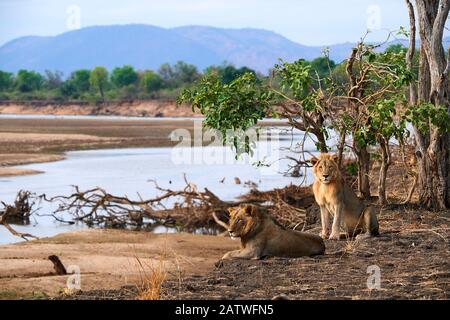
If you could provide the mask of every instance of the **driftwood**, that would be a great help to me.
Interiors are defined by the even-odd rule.
[[[10,226],[9,222],[28,222],[30,217],[34,213],[33,209],[35,202],[33,199],[33,194],[27,191],[19,191],[14,202],[14,204],[10,205],[7,204],[2,201],[3,209],[0,210],[0,225],[3,225],[9,232],[15,236],[21,237],[26,240],[29,240],[29,238],[33,238],[37,239],[37,237],[27,233],[20,233]]]

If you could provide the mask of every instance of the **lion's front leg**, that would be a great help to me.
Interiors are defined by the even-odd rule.
[[[321,219],[321,223],[322,227],[321,236],[323,239],[327,239],[329,237],[330,233],[330,213],[326,207],[327,206],[322,205],[321,207],[320,205]]]
[[[340,238],[340,230],[343,212],[343,206],[338,204],[335,209],[334,219],[333,221],[331,234],[329,237],[330,240],[339,240]]]
[[[228,252],[222,257],[222,260],[237,258],[244,259],[258,259],[261,257],[260,256],[257,251],[256,251],[252,249],[249,249],[245,248],[247,249],[236,250]]]

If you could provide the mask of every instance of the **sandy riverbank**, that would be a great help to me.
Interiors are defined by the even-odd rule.
[[[9,176],[40,173],[34,170],[14,168],[15,166],[36,163],[56,161],[62,160],[66,151],[86,150],[91,149],[150,147],[168,147],[176,145],[179,141],[172,141],[170,137],[173,130],[184,129],[190,132],[193,139],[198,137],[194,137],[194,119],[166,119],[162,120],[154,119],[96,118],[93,118],[0,118],[0,176]],[[264,126],[286,125],[282,123],[266,121],[260,124]]]
[[[59,103],[33,102],[20,104],[12,102],[10,103],[0,103],[0,114],[21,114],[44,115],[108,115],[140,117],[198,117],[202,115],[193,112],[190,106],[186,105],[177,106],[175,101],[153,100],[148,100],[144,101],[108,103],[104,105],[97,105],[69,103]]]
[[[213,270],[215,262],[227,251],[237,248],[238,242],[224,237],[184,234],[156,234],[145,232],[118,230],[92,230],[86,230],[61,234],[54,237],[8,245],[1,246],[0,253],[0,298],[36,298],[57,295],[66,287],[68,276],[59,276],[54,273],[53,265],[47,258],[51,255],[57,255],[66,267],[73,265],[79,266],[81,273],[81,290],[118,289],[124,286],[134,286],[139,282],[142,272],[136,257],[146,266],[158,265],[163,258],[163,263],[168,279],[206,274]]]
[[[109,148],[144,147],[162,147],[175,145],[178,141],[171,141],[170,134],[174,129],[186,129],[192,131],[194,123],[192,120],[172,120],[168,121],[146,120],[102,119],[0,119],[0,176],[10,176],[37,173],[35,170],[14,168],[15,166],[29,164],[62,160],[66,151]]]

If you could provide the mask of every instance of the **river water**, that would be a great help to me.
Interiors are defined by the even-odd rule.
[[[270,132],[280,132],[281,139],[257,143],[256,152],[254,158],[246,157],[236,160],[230,147],[196,147],[112,149],[68,152],[66,160],[56,162],[28,165],[19,167],[43,171],[43,174],[0,178],[0,200],[10,204],[19,190],[26,190],[39,194],[45,193],[47,196],[68,195],[73,191],[73,184],[84,190],[95,187],[101,187],[113,194],[138,199],[139,195],[144,198],[155,196],[157,192],[149,180],[154,179],[160,186],[176,190],[181,189],[185,186],[183,175],[200,189],[206,187],[221,198],[230,200],[250,190],[244,183],[248,181],[256,182],[260,191],[293,184],[300,184],[305,178],[284,177],[282,173],[286,170],[290,162],[285,160],[277,160],[293,153],[283,149],[302,139],[302,133],[289,134],[281,132],[282,127],[274,127]],[[25,226],[13,225],[18,231],[27,232],[39,237],[51,236],[66,231],[87,228],[82,224],[68,226],[57,222],[52,218],[33,215],[30,224]],[[22,240],[13,236],[0,226],[0,244],[17,242]],[[49,214],[55,208],[42,202],[38,213]],[[314,151],[314,143],[307,139],[306,150]],[[254,165],[258,161],[275,164],[269,167]],[[166,228],[160,227],[154,232],[168,232]],[[234,177],[239,177],[243,184],[235,184]],[[311,183],[311,175],[307,173],[307,183]]]

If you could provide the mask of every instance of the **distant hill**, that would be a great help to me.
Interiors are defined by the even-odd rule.
[[[138,69],[156,69],[163,63],[174,63],[180,60],[196,65],[201,71],[208,66],[226,61],[238,66],[247,66],[265,74],[280,58],[291,61],[301,58],[310,60],[321,55],[324,46],[307,46],[296,43],[274,32],[258,29],[226,29],[198,26],[190,26],[168,29],[147,25],[134,25],[101,26],[90,27],[68,32],[52,37],[31,36],[15,39],[0,47],[0,70],[16,72],[20,69],[28,69],[42,72],[46,70],[61,70],[67,77],[74,69],[91,68],[100,65],[111,69],[128,63]],[[347,43],[329,46],[331,59],[340,62],[347,57],[353,44]]]

